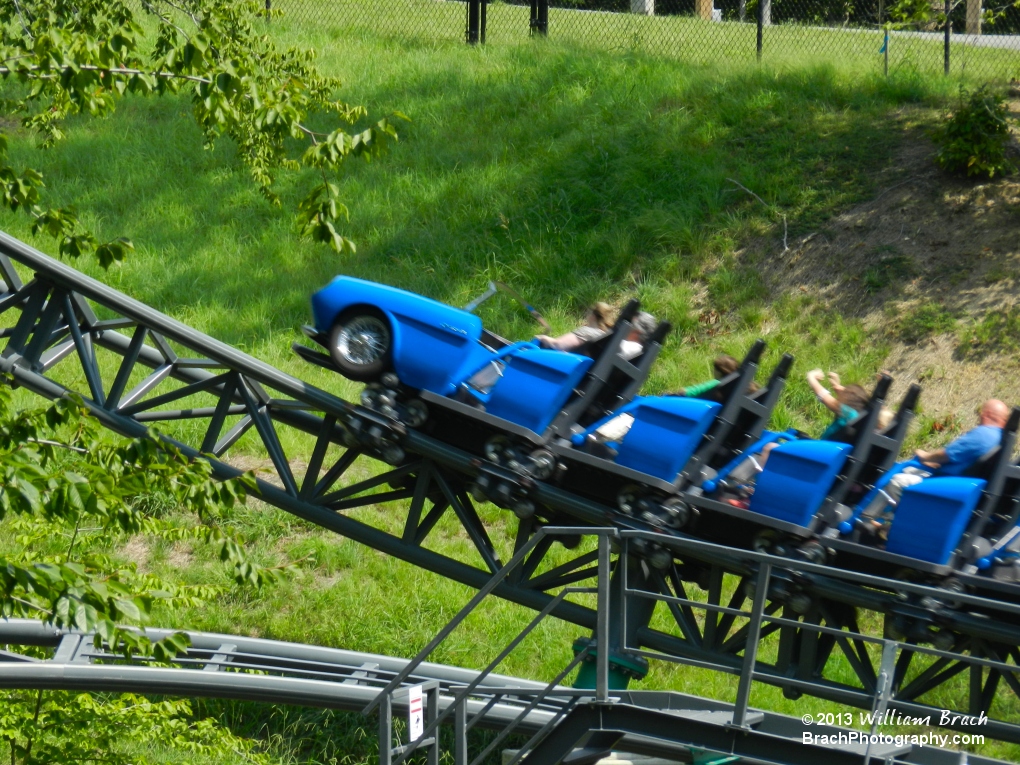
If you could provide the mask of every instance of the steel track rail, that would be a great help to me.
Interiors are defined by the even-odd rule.
[[[105,427],[131,438],[147,434],[146,422],[195,418],[209,425],[199,446],[163,435],[164,440],[187,456],[208,458],[217,479],[230,479],[241,473],[221,458],[246,430],[256,431],[276,471],[276,481],[257,479],[260,497],[272,505],[394,557],[479,590],[502,564],[464,488],[477,471],[475,456],[409,428],[398,435],[409,459],[375,478],[352,482],[345,470],[368,455],[351,448],[330,466],[325,458],[328,448],[343,443],[348,422],[366,411],[184,325],[0,232],[0,276],[9,289],[0,295],[0,312],[20,312],[15,326],[1,331],[8,343],[0,356],[0,369],[13,383],[49,399],[78,395]],[[739,627],[726,615],[702,626],[684,618],[683,607],[672,604],[681,634],[643,627],[636,634],[641,646],[695,664],[736,672],[741,668]],[[903,583],[887,580],[863,584],[844,581],[838,571],[783,574],[777,564],[777,581],[787,577],[792,586],[816,598],[885,614],[905,613],[906,618],[929,618],[922,608],[902,604]],[[546,608],[557,588],[591,577],[590,556],[582,555],[552,571],[541,571],[547,547],[536,549],[519,573],[497,587],[493,594],[535,610]],[[936,625],[990,643],[980,651],[1017,657],[1018,621],[986,618],[997,611],[998,601],[991,598],[986,609],[940,609]],[[709,601],[723,605],[722,576],[730,573],[749,580],[758,564],[743,550],[694,546],[678,552],[672,570],[689,563],[712,570]],[[539,484],[534,498],[540,503],[571,518],[574,525],[605,526],[641,531],[638,525],[605,506],[576,497],[553,486]],[[799,668],[777,664],[768,682],[824,698],[860,705],[858,689],[811,674],[824,671],[801,658]],[[481,568],[431,551],[424,545],[441,515],[452,508],[483,560]],[[390,534],[344,514],[345,509],[394,501],[411,501],[403,534]],[[274,428],[282,424],[315,437],[315,446],[304,476],[294,475]],[[73,391],[48,375],[58,364],[76,356],[86,377],[87,392]],[[162,393],[169,379],[185,386],[182,390],[215,397],[217,405],[153,411],[155,405],[183,406],[180,391]],[[589,630],[596,626],[596,611],[576,603],[562,602],[553,614]],[[103,383],[96,360],[96,347],[122,359],[113,385]],[[875,672],[867,656],[848,656],[866,690]],[[658,585],[660,595],[677,595],[685,580],[679,575]],[[100,321],[89,306],[89,300],[117,314],[117,319]],[[521,522],[514,549],[526,543],[536,526]],[[10,260],[32,269],[36,279],[24,285]],[[143,382],[128,391],[128,379],[135,368],[146,370]],[[995,587],[988,592],[1009,603],[1011,588]],[[242,416],[240,423],[223,434],[228,415]],[[179,358],[170,341],[196,357]],[[826,618],[826,623],[839,628],[855,626]],[[393,490],[366,494],[388,482]]]
[[[217,633],[187,632],[192,646],[175,660],[176,667],[149,666],[145,657],[124,658],[93,646],[93,635],[59,630],[39,622],[27,620],[0,621],[0,644],[55,648],[52,659],[38,660],[10,652],[0,653],[0,688],[122,692],[230,699],[360,711],[375,698],[389,680],[406,666],[409,660],[375,654]],[[504,688],[518,690],[485,710],[484,702],[472,702],[471,715],[482,714],[478,725],[499,730],[515,719],[532,698],[519,696],[522,689],[542,690],[546,684],[490,673],[481,685],[485,692],[499,693]],[[440,664],[422,663],[408,679],[405,686],[437,681],[443,691],[439,701],[443,710],[453,696],[445,689],[475,681],[478,672]],[[552,718],[556,697],[528,713],[522,723],[525,729],[533,734]],[[155,641],[175,632],[163,629],[146,629],[145,634]]]
[[[37,659],[8,651],[0,653],[0,689],[120,692],[223,699],[359,711],[376,698],[388,682],[405,668],[410,660],[368,653],[225,634],[187,632],[192,645],[174,662],[181,666],[147,666],[144,657],[125,658],[93,646],[93,634],[58,629],[33,620],[0,620],[0,643],[9,646],[42,646],[55,651],[50,659]],[[685,759],[694,750],[710,750],[741,755],[743,761],[773,765],[817,762],[822,753],[834,763],[860,763],[864,745],[817,749],[798,745],[804,728],[800,718],[753,710],[744,729],[731,724],[733,708],[726,703],[673,692],[643,691],[615,693],[612,703],[599,708],[586,701],[554,729],[545,746],[563,738],[567,750],[588,731],[604,729],[626,731],[617,744],[624,751]],[[517,733],[536,734],[571,705],[571,689],[554,689],[536,708],[527,709],[546,687],[542,683],[489,673],[466,704],[466,715],[481,727],[499,731],[514,721]],[[402,685],[439,684],[438,712],[452,705],[456,690],[474,682],[479,672],[423,661]],[[912,750],[885,746],[883,761],[939,765],[957,762],[958,754],[930,746]],[[150,639],[159,640],[175,631],[151,628],[144,631]],[[976,765],[1001,765],[1001,761],[973,755],[968,760]],[[812,732],[830,734],[849,731],[828,726],[812,726]],[[631,715],[631,723],[621,726],[612,715]],[[406,713],[406,703],[395,702],[395,711]]]

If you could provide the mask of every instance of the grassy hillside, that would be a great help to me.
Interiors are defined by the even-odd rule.
[[[113,118],[72,127],[68,140],[51,152],[34,153],[27,138],[15,143],[15,160],[40,164],[55,202],[75,202],[103,235],[130,235],[140,250],[129,264],[102,277],[118,288],[228,342],[296,371],[287,346],[306,317],[308,293],[339,272],[380,280],[461,305],[496,277],[515,285],[562,330],[578,321],[584,305],[596,299],[620,301],[634,293],[677,326],[649,388],[658,391],[706,377],[708,359],[720,349],[738,355],[759,333],[770,337],[774,350],[800,353],[802,366],[839,363],[850,378],[865,377],[877,367],[881,349],[864,347],[863,334],[837,316],[813,316],[810,298],[771,300],[754,264],[733,257],[739,242],[767,235],[766,260],[779,255],[779,216],[786,215],[792,239],[871,191],[870,173],[891,159],[904,123],[926,112],[901,109],[941,96],[925,88],[949,84],[906,78],[862,78],[824,68],[778,72],[750,67],[708,69],[632,55],[608,54],[543,44],[471,49],[461,45],[397,48],[388,41],[340,39],[290,30],[291,38],[320,49],[324,66],[351,84],[343,96],[369,105],[375,115],[398,109],[411,116],[398,146],[384,162],[351,165],[342,181],[359,254],[343,258],[294,236],[291,209],[308,178],[281,178],[282,209],[267,204],[235,164],[229,144],[205,152],[185,102],[126,100]],[[536,329],[521,315],[494,300],[485,307],[484,320],[511,337],[528,336]],[[804,389],[796,388],[779,418],[807,426]],[[2,224],[17,235],[29,237],[26,221],[7,215]],[[773,206],[769,211],[727,179],[748,187]]]
[[[739,356],[756,336],[768,339],[770,362],[787,350],[797,355],[797,370],[834,367],[846,381],[867,381],[880,368],[891,340],[813,288],[778,290],[762,273],[783,260],[783,216],[793,246],[846,209],[875,195],[877,171],[894,162],[908,137],[925,126],[954,85],[901,74],[888,79],[834,67],[768,69],[739,63],[707,67],[630,52],[598,52],[547,41],[473,49],[459,44],[399,45],[383,37],[343,37],[285,22],[275,28],[284,39],[318,48],[324,68],[345,78],[345,99],[367,104],[374,115],[399,109],[411,118],[393,152],[379,163],[350,165],[342,180],[358,255],[341,257],[295,236],[291,212],[309,177],[281,178],[282,209],[263,201],[225,144],[205,152],[184,100],[125,100],[113,118],[72,124],[67,141],[44,154],[33,149],[31,136],[16,135],[11,151],[17,162],[41,167],[53,203],[75,203],[102,236],[130,235],[139,250],[123,267],[107,273],[84,267],[105,282],[193,326],[332,391],[352,398],[356,387],[297,362],[288,348],[308,314],[307,295],[338,272],[374,279],[463,305],[491,279],[507,280],[540,307],[558,331],[573,327],[589,302],[639,296],[649,309],[677,325],[646,389],[656,393],[708,377],[711,358],[722,350]],[[468,590],[308,526],[256,502],[234,520],[266,562],[316,555],[303,577],[263,594],[233,592],[208,608],[159,615],[162,622],[404,655],[415,653],[470,595]],[[356,732],[357,718],[212,704],[206,708],[245,730],[272,739],[282,761],[368,763],[373,743]],[[207,550],[135,540],[91,540],[141,567],[192,582],[225,581]],[[483,664],[527,618],[525,610],[491,602],[438,659],[470,666]],[[505,671],[546,678],[566,660],[577,628],[551,622]],[[695,670],[658,666],[645,684],[730,699],[736,682]],[[825,418],[798,373],[772,424],[820,431]],[[509,337],[528,337],[536,329],[515,306],[493,299],[482,310],[486,324]],[[758,689],[752,703],[794,712],[835,711],[834,705],[805,699],[795,705],[769,689]],[[3,213],[0,227],[32,242],[25,219]],[[467,550],[452,524],[439,530],[449,551]],[[391,510],[357,511],[383,525],[398,522]],[[1015,749],[988,747],[989,753],[1016,757]],[[736,182],[763,197],[768,208],[737,187]],[[16,544],[13,534],[0,531],[4,545]]]

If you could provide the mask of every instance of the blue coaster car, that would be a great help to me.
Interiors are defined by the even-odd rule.
[[[557,484],[571,493],[603,503],[615,501],[621,511],[651,525],[676,530],[684,527],[693,519],[681,493],[715,475],[717,469],[759,438],[783,389],[793,359],[787,354],[777,365],[765,387],[750,391],[765,343],[756,341],[737,371],[719,383],[716,401],[671,396],[638,398],[571,438],[570,442],[550,445],[560,467]],[[605,443],[595,437],[601,427],[611,419],[626,414],[634,421],[618,443]]]
[[[874,529],[870,519],[885,484],[905,467],[920,464],[913,460],[898,464],[861,503],[857,510],[857,521],[852,528],[842,527],[843,537],[828,543],[836,553],[835,565],[857,569],[863,567],[884,575],[893,575],[905,567],[938,579],[953,574],[972,575],[979,574],[1006,581],[1020,580],[1020,530],[1017,525],[1020,518],[1020,466],[1013,464],[1012,454],[1020,424],[1020,409],[1015,408],[1003,431],[1001,444],[979,460],[963,477],[932,476],[904,489],[898,503],[885,511],[892,514],[885,541],[879,536],[861,532]]]
[[[311,297],[314,326],[305,328],[305,333],[326,349],[337,370],[350,379],[362,382],[377,382],[386,372],[393,372],[405,386],[446,396],[455,392],[458,385],[492,361],[534,345],[530,343],[507,344],[494,336],[485,334],[480,318],[471,313],[404,290],[347,276],[339,276]]]
[[[892,380],[885,375],[876,386],[867,410],[849,426],[846,442],[804,439],[795,431],[767,434],[739,460],[724,467],[716,479],[705,483],[702,496],[689,496],[690,504],[701,511],[698,536],[727,544],[781,552],[793,545],[810,558],[823,562],[826,550],[812,539],[837,536],[840,523],[852,520],[855,505],[892,466],[904,440],[920,390],[915,385],[909,390],[893,422],[884,431],[875,431],[878,416]],[[754,461],[755,454],[770,442],[778,444],[771,451],[763,469]]]
[[[627,359],[618,352],[640,305],[634,300],[623,309],[612,333],[590,343],[576,353],[540,349],[534,342],[510,343],[485,330],[475,315],[405,291],[341,275],[312,297],[314,324],[304,332],[328,351],[328,356],[295,343],[294,349],[303,359],[338,371],[350,379],[370,383],[361,396],[360,423],[346,423],[355,441],[392,463],[401,453],[392,446],[401,440],[402,426],[422,428],[439,440],[483,456],[494,438],[510,439],[533,450],[557,436],[565,437],[634,398],[641,386],[671,326],[663,321],[645,341],[640,355]],[[524,457],[531,478],[548,472],[550,461],[544,453],[537,462]]]

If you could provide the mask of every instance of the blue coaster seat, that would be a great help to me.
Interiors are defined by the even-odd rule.
[[[631,429],[620,442],[614,463],[672,482],[693,455],[721,408],[720,403],[680,397],[647,397],[637,399],[622,410],[635,418]]]
[[[886,544],[886,551],[941,565],[946,565],[959,543],[985,488],[986,481],[978,478],[946,477],[926,479],[916,485],[905,488],[897,506]]]
[[[509,357],[501,378],[493,387],[485,403],[486,412],[540,434],[546,430],[579,384],[593,363],[591,358],[555,350],[527,349]]]
[[[784,443],[771,451],[762,473],[758,476],[754,493],[751,497],[749,509],[753,512],[803,527],[809,527],[813,518],[824,502],[853,447],[848,444],[829,441],[796,440]]]

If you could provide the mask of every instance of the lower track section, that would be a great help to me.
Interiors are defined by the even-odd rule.
[[[938,747],[953,741],[951,733],[943,739],[924,739],[924,746],[896,736],[822,724],[805,725],[800,718],[749,709],[681,693],[650,691],[615,692],[606,701],[559,686],[550,688],[534,681],[379,655],[232,635],[188,632],[191,647],[168,666],[154,666],[143,657],[126,658],[94,646],[94,635],[59,631],[35,621],[0,621],[0,642],[12,649],[34,646],[50,649],[47,659],[31,658],[14,650],[0,651],[0,688],[119,692],[227,699],[359,711],[388,694],[393,701],[385,706],[389,715],[407,715],[406,690],[415,684],[435,693],[432,718],[447,713],[447,722],[463,734],[468,726],[500,730],[510,728],[536,742],[526,750],[528,765],[555,765],[561,762],[592,762],[614,750],[695,762],[744,762],[759,763],[856,765],[867,761],[921,765],[948,765],[960,761],[956,754]],[[996,765],[999,761],[973,755],[967,760],[973,765]],[[454,754],[457,765],[470,765],[465,745]],[[171,634],[171,630],[147,629],[146,635],[154,641]],[[468,686],[475,687],[458,707],[458,696]],[[813,738],[806,744],[805,731]]]

